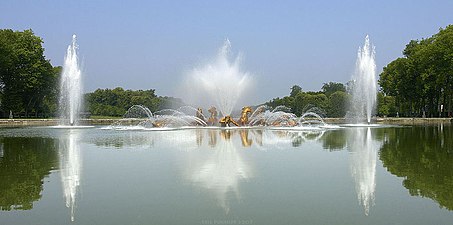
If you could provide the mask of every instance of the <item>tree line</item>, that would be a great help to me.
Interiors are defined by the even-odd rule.
[[[166,108],[178,108],[184,105],[183,101],[177,98],[157,96],[154,89],[144,90],[125,90],[120,87],[113,89],[98,89],[91,93],[84,94],[88,111],[93,115],[100,116],[122,117],[132,105],[141,105],[147,107],[153,112]]]
[[[31,29],[22,31],[14,31],[10,29],[0,29],[0,118],[6,118],[10,117],[17,118],[38,118],[58,117],[58,103],[59,83],[62,70],[61,66],[52,66],[49,60],[44,57],[43,39],[35,35]],[[183,105],[182,100],[176,98],[157,96],[154,89],[146,90],[125,90],[121,88],[113,89],[99,89],[91,93],[85,94],[86,111],[92,115],[107,116],[120,116],[124,115],[129,107],[136,104],[145,106],[149,108],[153,111],[167,107],[179,107]]]
[[[281,98],[275,98],[265,103],[267,105],[273,108],[280,106],[285,106],[291,109],[291,112],[299,116],[308,111],[313,111],[322,116],[329,117],[343,117],[346,115],[347,105],[351,96],[347,92],[347,86],[341,83],[330,82],[328,83],[324,83],[321,91],[315,92],[310,91],[305,93],[299,85],[295,85],[291,87],[291,91],[288,96],[285,96]]]
[[[444,29],[441,28],[438,33],[428,38],[420,40],[411,40],[406,46],[403,52],[403,57],[396,59],[388,64],[380,75],[379,84],[382,88],[383,98],[393,101],[388,107],[394,107],[400,116],[405,116],[410,117],[414,116],[439,117],[452,117],[453,99],[453,25],[449,25]]]
[[[353,83],[354,82],[350,81],[345,84],[334,82],[324,83],[320,91],[310,91],[304,92],[299,85],[292,85],[290,94],[287,96],[275,98],[265,103],[267,105],[273,108],[280,106],[284,106],[290,108],[290,112],[295,114],[296,116],[300,116],[307,112],[314,112],[323,117],[338,118],[345,118],[350,108],[350,102],[352,93]],[[397,109],[394,96],[387,96],[381,90],[377,94],[377,102],[375,114],[380,117],[393,116],[397,116]]]
[[[420,116],[435,117],[440,116],[451,117],[453,109],[453,25],[449,25],[431,37],[420,40],[412,40],[406,46],[403,52],[404,56],[393,61],[385,66],[378,82],[381,88],[378,94],[378,105],[375,113],[379,116]],[[58,117],[58,104],[59,82],[62,69],[60,66],[52,66],[50,62],[44,55],[43,40],[35,35],[32,30],[16,31],[9,29],[0,29],[0,117],[54,117]],[[310,109],[316,109],[316,113],[329,117],[344,117],[347,112],[351,89],[350,81],[346,84],[330,82],[323,84],[320,91],[303,91],[301,87],[297,85],[293,86],[288,96],[274,98],[264,104],[274,107],[281,105],[291,108],[291,112],[299,116]],[[164,108],[177,108],[184,104],[180,99],[169,97],[156,96],[155,90],[127,90],[119,87],[114,89],[99,89],[91,93],[85,94],[86,109],[91,115],[108,116],[122,116],[130,106],[137,104],[143,105],[154,111]]]

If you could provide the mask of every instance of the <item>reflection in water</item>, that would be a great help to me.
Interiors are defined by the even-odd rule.
[[[219,131],[215,130],[209,130],[208,132],[209,140],[208,145],[211,147],[215,147],[217,144],[217,132]]]
[[[303,143],[309,141],[319,141],[326,131],[324,130],[306,130],[302,131],[288,130],[245,129],[233,129],[229,130],[221,129],[199,129],[192,129],[171,131],[155,132],[119,132],[108,135],[91,136],[88,140],[98,146],[109,147],[114,147],[119,149],[129,147],[147,147],[154,148],[167,147],[172,147],[186,150],[195,149],[206,144],[210,147],[217,148],[219,135],[225,139],[232,139],[239,138],[243,147],[250,147],[254,145],[261,149],[274,148],[285,148],[290,146],[297,147]]]
[[[64,197],[66,202],[66,207],[70,208],[70,213],[71,221],[74,221],[74,214],[76,197],[78,189],[80,184],[81,166],[80,150],[77,142],[79,141],[79,135],[78,130],[69,130],[68,136],[60,138],[60,155],[61,177]]]
[[[243,147],[249,147],[251,146],[253,142],[249,137],[249,130],[245,129],[244,130],[240,130],[239,133],[241,138],[241,142]]]
[[[351,160],[351,172],[354,179],[355,180],[357,196],[360,203],[364,208],[365,214],[369,215],[370,207],[374,205],[376,182],[376,166],[377,152],[381,146],[380,142],[372,139],[372,133],[371,128],[355,128],[348,130],[348,146],[351,152],[350,154]]]
[[[440,207],[453,211],[453,126],[449,125],[408,127],[398,129],[390,129],[385,131],[389,137],[385,142],[379,154],[384,166],[390,173],[403,178],[403,185],[408,191],[411,196],[419,196],[429,198],[438,203]]]
[[[232,131],[221,130],[220,133],[221,138],[216,149],[202,165],[196,168],[194,172],[190,176],[191,181],[200,187],[204,188],[213,193],[218,203],[227,213],[229,212],[228,193],[233,192],[238,199],[240,197],[238,185],[240,180],[247,180],[253,176],[250,167],[242,158],[240,153],[234,145],[231,139]],[[209,131],[210,136],[214,134]],[[218,138],[210,138],[214,140]]]
[[[48,138],[24,137],[0,137],[1,156],[0,159],[0,210],[4,211],[17,210],[31,210],[33,207],[33,203],[40,200],[43,188],[44,177],[47,177],[57,164],[57,153],[56,149],[57,145],[55,139]]]
[[[186,176],[191,182],[197,186],[208,190],[214,197],[220,206],[228,213],[230,209],[230,193],[238,199],[240,198],[239,185],[241,181],[245,181],[253,177],[252,168],[242,156],[241,150],[255,145],[256,148],[264,150],[271,149],[288,149],[288,147],[297,147],[307,141],[318,141],[326,131],[322,130],[308,130],[304,131],[284,130],[250,129],[205,129],[193,129],[158,132],[116,132],[110,135],[92,137],[89,139],[99,146],[111,146],[123,148],[129,146],[148,146],[154,148],[178,149],[184,151],[190,151],[198,157],[192,157],[193,160]],[[197,155],[200,149],[205,149],[201,155]]]
[[[326,134],[322,136],[322,142],[323,148],[328,150],[331,151],[336,151],[343,150],[346,146],[347,142],[346,133],[344,129],[340,129],[336,130],[331,130],[327,132],[326,133]]]

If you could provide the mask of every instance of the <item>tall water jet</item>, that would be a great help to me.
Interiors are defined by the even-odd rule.
[[[359,48],[357,58],[355,72],[352,78],[353,83],[352,92],[352,98],[350,104],[350,110],[348,116],[353,118],[358,122],[366,118],[368,125],[371,121],[372,114],[376,107],[377,91],[376,71],[375,56],[375,48],[370,42],[368,34],[365,39],[364,47]]]
[[[236,57],[234,61],[230,62],[229,58],[231,47],[231,42],[227,39],[219,51],[216,59],[212,62],[200,68],[194,69],[191,73],[190,80],[191,82],[190,87],[191,89],[196,88],[201,89],[202,96],[196,96],[200,98],[207,94],[210,99],[215,101],[214,103],[223,116],[231,115],[233,110],[244,91],[248,88],[250,83],[249,74],[240,70],[241,56]]]
[[[77,125],[78,120],[82,105],[82,91],[81,72],[78,60],[77,50],[78,52],[78,46],[76,42],[76,35],[72,35],[72,44],[68,46],[66,56],[65,55],[63,70],[61,78],[60,89],[59,105],[60,117],[60,125]]]

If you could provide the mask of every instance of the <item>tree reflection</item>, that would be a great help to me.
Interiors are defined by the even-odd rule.
[[[343,150],[346,146],[346,141],[347,141],[346,137],[346,133],[345,131],[341,129],[336,129],[338,130],[332,130],[328,131],[321,137],[323,148],[328,150],[330,151],[334,151]]]
[[[428,197],[439,203],[440,207],[444,207],[453,211],[453,130],[451,126],[441,126],[433,126],[415,127],[400,129],[392,129],[393,135],[397,138],[390,138],[385,141],[380,153],[380,158],[389,172],[399,177],[404,177],[403,186],[409,190],[410,195],[415,196]]]
[[[0,159],[0,209],[8,211],[11,210],[29,210],[33,208],[33,202],[38,201],[41,197],[41,193],[43,189],[43,181],[46,176],[49,175],[51,170],[55,168],[58,163],[57,158],[57,143],[54,139],[46,138],[40,138],[6,137],[0,139],[0,152],[2,152]]]

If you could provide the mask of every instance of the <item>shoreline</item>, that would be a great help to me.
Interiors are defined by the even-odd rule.
[[[372,119],[372,123],[380,124],[401,125],[424,125],[445,124],[453,124],[453,118],[411,118],[391,117],[375,117]],[[325,123],[338,124],[345,124],[350,123],[344,118],[324,118]]]
[[[37,126],[54,126],[58,125],[60,120],[58,119],[0,119],[0,127],[16,127]],[[119,120],[120,119],[83,119],[79,120],[80,125],[109,125]]]
[[[373,123],[381,124],[404,125],[423,125],[446,124],[453,124],[453,118],[399,118],[391,117],[381,118],[373,118]],[[15,127],[38,126],[53,126],[58,125],[60,119],[0,119],[0,127]],[[109,125],[121,119],[80,119],[80,125]],[[331,124],[344,124],[348,123],[345,118],[324,118],[324,122]]]

